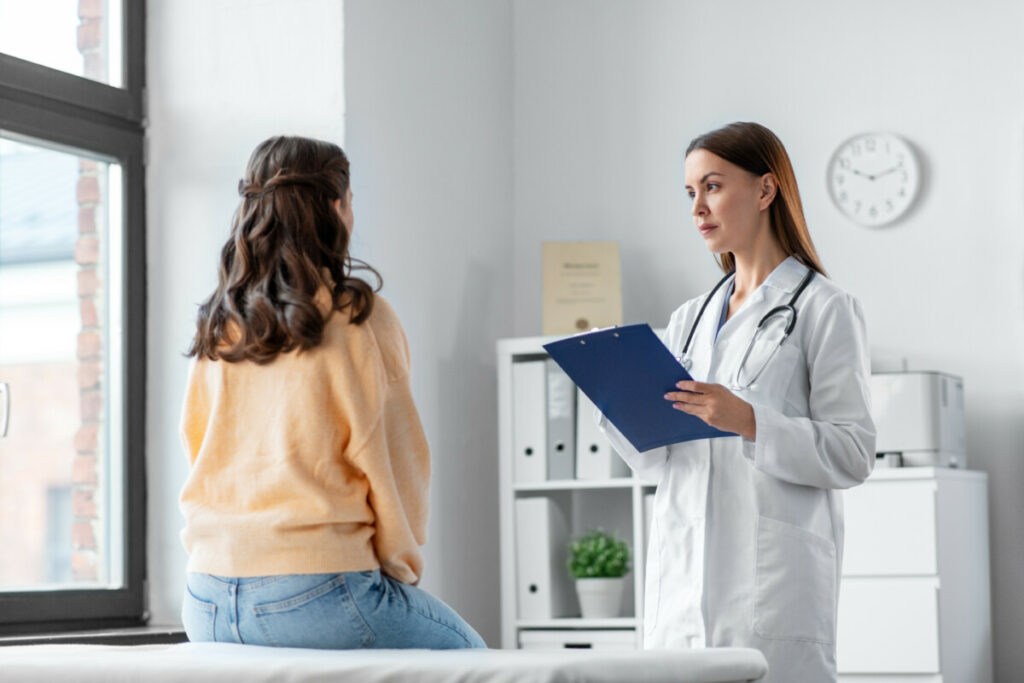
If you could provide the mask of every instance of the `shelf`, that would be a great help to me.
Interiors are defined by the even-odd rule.
[[[634,617],[629,617],[598,619],[585,619],[577,617],[539,620],[516,620],[516,628],[529,629],[542,629],[563,628],[567,629],[598,628],[637,628],[638,620]]]
[[[974,479],[980,481],[987,480],[987,473],[980,470],[975,470],[955,468],[919,466],[909,466],[892,468],[876,466],[868,479],[870,481],[897,480],[929,479]]]
[[[498,355],[504,354],[510,357],[519,356],[528,356],[536,354],[548,355],[542,345],[561,340],[574,335],[568,334],[555,335],[499,339],[496,344]],[[661,338],[665,334],[665,328],[654,328],[654,332]]]
[[[545,631],[562,632],[568,637],[580,637],[580,633],[591,631],[623,635],[624,639],[640,645],[642,626],[644,561],[650,497],[658,485],[624,469],[606,470],[604,479],[575,479],[569,469],[556,481],[546,481],[542,471],[536,471],[537,480],[515,481],[515,433],[516,420],[513,381],[523,363],[544,361],[549,357],[542,345],[568,335],[498,340],[497,344],[500,537],[501,569],[501,642],[503,648],[515,649],[521,646],[520,633]],[[557,529],[560,536],[567,530],[568,540],[595,528],[603,528],[630,542],[633,555],[633,575],[624,588],[621,614],[630,616],[607,619],[584,619],[578,616],[552,619],[519,619],[517,579],[520,569],[516,541],[521,532],[517,527],[516,512],[521,502],[549,502],[549,510],[556,510],[565,523]],[[563,551],[545,548],[545,561],[564,567]],[[550,614],[553,612],[538,610],[532,614]]]
[[[603,480],[567,480],[521,483],[513,484],[513,492],[535,492],[573,490],[619,489],[627,489],[637,485],[646,488],[654,488],[658,484],[631,478],[619,478]]]
[[[629,478],[620,478],[618,479],[594,480],[565,480],[519,483],[513,485],[513,490],[517,492],[550,491],[589,489],[615,489],[632,488],[636,480]]]

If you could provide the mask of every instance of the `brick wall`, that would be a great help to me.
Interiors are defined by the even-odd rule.
[[[78,48],[83,56],[84,64],[83,76],[104,82],[107,82],[107,54],[104,36],[103,16],[105,5],[105,0],[79,0],[78,11],[80,22],[78,29]]]
[[[101,528],[102,463],[104,424],[103,375],[104,321],[102,272],[103,232],[96,229],[104,214],[102,203],[105,165],[82,159],[80,163],[77,190],[79,236],[75,244],[74,257],[79,267],[78,290],[81,325],[77,351],[81,422],[74,439],[75,453],[72,470],[72,575],[75,581],[94,582],[106,576],[105,568],[99,565],[103,556],[98,550],[98,538]],[[83,56],[85,77],[106,81],[107,64],[103,25],[104,0],[79,0],[78,47]]]

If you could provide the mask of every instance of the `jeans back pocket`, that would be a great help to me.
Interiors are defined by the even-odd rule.
[[[267,641],[263,644],[275,646],[335,649],[352,649],[370,647],[375,639],[375,635],[361,615],[349,591],[343,574],[329,575],[294,575],[283,577],[273,585],[273,599],[256,604],[253,608],[253,615],[261,633]]]
[[[194,642],[211,642],[215,640],[215,624],[217,608],[215,604],[198,598],[186,587],[182,608],[182,622],[189,641]]]

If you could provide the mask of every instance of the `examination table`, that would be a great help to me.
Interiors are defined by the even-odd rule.
[[[613,652],[577,650],[552,651],[490,650],[432,651],[420,650],[372,650],[338,651],[274,648],[223,643],[186,643],[170,645],[110,646],[98,645],[24,645],[0,647],[0,680],[5,683],[71,681],[78,683],[172,683],[239,683],[259,682],[292,683],[620,683],[634,681],[648,683],[735,683],[757,681],[768,669],[760,651],[742,648],[715,648],[706,650]]]

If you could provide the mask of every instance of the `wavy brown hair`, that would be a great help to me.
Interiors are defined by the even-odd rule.
[[[217,288],[199,308],[194,338],[186,355],[233,362],[248,360],[261,364],[270,363],[279,353],[313,348],[321,342],[326,318],[314,299],[324,285],[330,289],[333,311],[348,311],[350,323],[361,324],[369,317],[382,280],[375,269],[349,255],[349,233],[334,205],[334,199],[346,203],[350,183],[348,158],[335,144],[306,138],[277,136],[264,141],[253,151],[238,189],[242,199],[234,216],[230,236],[221,251]],[[367,270],[378,280],[375,287],[352,274],[353,270]]]
[[[795,175],[787,152],[778,137],[768,128],[754,122],[736,122],[697,137],[691,141],[686,151],[687,156],[696,149],[703,149],[757,176],[772,173],[776,180],[778,189],[770,208],[770,223],[774,236],[786,254],[796,256],[804,265],[827,277],[807,228]],[[723,271],[730,272],[735,269],[734,255],[730,252],[716,257]]]

